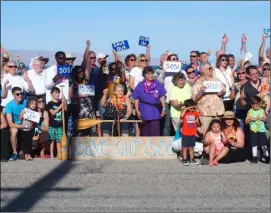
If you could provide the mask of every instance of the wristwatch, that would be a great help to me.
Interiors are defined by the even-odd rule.
[[[165,107],[161,110],[166,111],[166,108]]]

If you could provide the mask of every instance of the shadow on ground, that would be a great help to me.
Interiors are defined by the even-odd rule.
[[[33,205],[39,201],[47,192],[52,190],[63,191],[77,191],[81,189],[75,188],[66,188],[68,189],[62,188],[53,188],[53,186],[57,184],[67,173],[69,173],[75,165],[72,161],[69,160],[62,163],[47,175],[36,182],[29,187],[27,188],[1,188],[1,190],[15,191],[22,190],[23,192],[17,197],[10,202],[5,207],[1,208],[1,212],[15,212],[19,211],[24,212],[29,211]]]

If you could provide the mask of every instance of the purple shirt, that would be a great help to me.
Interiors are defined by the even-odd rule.
[[[138,99],[139,101],[139,111],[141,112],[142,120],[154,120],[161,119],[160,113],[157,107],[155,106],[151,106],[151,105],[140,102],[141,101],[143,101],[152,104],[157,104],[161,103],[160,101],[160,97],[165,96],[166,92],[166,91],[163,86],[159,81],[156,80],[154,81],[155,85],[155,92],[153,93],[148,93],[144,92],[144,85],[145,81],[140,82],[136,87],[132,95],[132,96],[135,100]]]

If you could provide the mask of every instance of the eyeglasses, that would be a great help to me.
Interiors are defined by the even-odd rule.
[[[176,58],[173,58],[170,60],[174,61],[178,61],[180,59]]]
[[[263,68],[263,71],[265,71],[269,70],[270,72],[270,67],[266,68]]]
[[[64,57],[58,57],[59,60],[66,60],[66,58]]]
[[[238,73],[236,74],[238,75],[245,74],[245,72],[240,72]]]
[[[129,61],[136,61],[134,60],[136,59],[133,58],[129,59]]]
[[[140,62],[148,62],[148,60],[146,59],[141,59]]]
[[[8,68],[17,68],[16,64],[15,66],[8,66]]]
[[[220,60],[223,61],[227,61],[228,63],[229,60],[225,58],[224,58]]]
[[[187,74],[190,74],[195,73],[195,70],[194,70],[190,72],[187,72]]]
[[[194,58],[198,56],[196,55],[190,55],[190,58]]]
[[[90,59],[96,59],[96,57],[90,57]]]
[[[20,93],[14,93],[15,96],[19,96],[24,94],[22,92]]]
[[[253,75],[258,75],[258,73],[250,73],[251,77]]]

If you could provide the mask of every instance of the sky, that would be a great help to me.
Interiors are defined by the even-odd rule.
[[[153,57],[158,57],[167,50],[177,53],[182,60],[188,60],[190,50],[208,51],[210,48],[213,52],[212,58],[221,45],[221,40],[224,33],[228,35],[227,53],[231,53],[238,57],[240,52],[241,36],[245,32],[247,36],[247,51],[251,52],[253,56],[252,61],[257,61],[258,52],[262,39],[263,29],[270,28],[270,1],[217,2],[209,1],[194,2],[176,1],[133,1],[129,2],[97,1],[26,1],[16,2],[12,1],[6,2],[1,1],[1,44],[8,50],[16,50],[21,49],[55,51],[61,50],[67,52],[84,52],[87,40],[91,40],[91,50],[111,54],[113,42],[128,40],[131,49],[120,52],[125,55],[131,53],[141,54],[145,52],[145,48],[138,45],[139,35],[150,37],[151,53]],[[268,38],[266,48],[270,45],[270,38]]]

